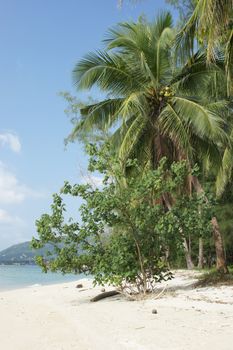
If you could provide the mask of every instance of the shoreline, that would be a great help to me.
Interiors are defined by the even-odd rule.
[[[79,279],[77,275],[77,278],[73,280],[67,281],[50,281],[47,283],[36,283],[28,285],[24,285],[15,287],[11,287],[1,288],[1,285],[0,288],[0,294],[6,292],[22,291],[25,290],[25,291],[29,290],[33,288],[40,288],[56,286],[59,285],[61,286],[65,285],[64,286],[71,284],[73,285],[74,284],[82,283],[82,281],[92,281],[92,278],[84,277],[80,277]]]
[[[63,282],[59,281],[46,283],[35,283],[35,284],[19,286],[15,287],[11,287],[1,288],[1,285],[0,288],[0,293],[7,292],[19,291],[23,290],[27,290],[33,288],[49,287],[51,286],[67,284],[74,283],[78,284],[84,278],[78,279],[77,277],[77,280],[71,281],[67,281]]]
[[[50,272],[46,273],[42,272],[41,268],[39,266],[35,265],[0,265],[0,292],[4,291],[8,291],[21,289],[26,288],[26,289],[35,286],[41,286],[65,283],[68,282],[75,282],[85,277],[83,274],[68,274],[64,275],[58,272],[54,273]]]
[[[164,292],[157,300],[155,295],[143,300],[131,301],[122,296],[117,296],[105,299],[91,304],[90,299],[101,292],[101,286],[93,287],[90,279],[85,278],[77,281],[84,286],[80,289],[76,288],[77,282],[69,282],[50,285],[28,287],[20,289],[0,292],[0,313],[1,345],[3,349],[12,350],[71,350],[124,350],[128,349],[137,350],[181,350],[185,349],[194,350],[198,349],[203,350],[210,348],[214,350],[232,350],[233,318],[233,286],[227,286],[191,289],[191,284],[195,280],[193,272],[179,271],[174,279],[168,282]],[[153,309],[157,309],[157,314],[152,314]],[[106,287],[106,291],[113,288]],[[164,288],[164,283],[159,287]]]

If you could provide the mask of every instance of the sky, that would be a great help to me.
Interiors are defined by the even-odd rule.
[[[83,182],[86,174],[87,159],[80,144],[74,143],[65,148],[64,139],[71,130],[71,124],[69,119],[65,114],[66,103],[58,94],[62,91],[68,91],[79,98],[84,98],[76,92],[72,79],[72,70],[77,62],[87,53],[102,47],[102,41],[108,28],[122,21],[136,20],[142,13],[152,20],[159,10],[169,8],[165,1],[150,0],[140,1],[135,5],[126,0],[121,10],[117,5],[117,0],[9,0],[0,0],[0,157],[0,250],[4,249],[11,245],[29,240],[36,235],[35,221],[44,213],[49,212],[53,193],[59,191],[66,179],[74,183]],[[78,215],[78,203],[72,203],[71,208],[72,215]]]

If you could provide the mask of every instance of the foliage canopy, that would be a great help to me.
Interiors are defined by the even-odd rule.
[[[141,177],[133,177],[122,180],[124,176],[121,165],[117,159],[113,160],[112,156],[106,149],[107,145],[99,150],[93,145],[88,147],[91,155],[90,168],[93,172],[97,170],[103,174],[103,186],[99,188],[94,188],[88,184],[84,185],[72,185],[66,182],[60,193],[54,195],[50,214],[45,214],[36,222],[39,238],[33,240],[33,248],[40,248],[48,242],[53,243],[57,256],[47,262],[41,257],[37,257],[37,262],[46,270],[69,272],[82,272],[93,275],[95,283],[101,284],[109,283],[131,292],[145,292],[153,290],[157,282],[171,277],[168,267],[169,257],[166,252],[176,249],[181,246],[184,235],[207,234],[210,218],[209,206],[202,196],[191,197],[182,193],[181,189],[188,174],[188,170],[186,162],[173,163],[169,165],[165,158],[161,159],[157,169],[148,171]],[[81,224],[72,219],[65,220],[66,205],[63,199],[63,195],[79,196],[84,200],[80,208]],[[166,193],[172,194],[176,201],[171,211],[166,211],[161,202],[161,196]],[[137,160],[131,160],[130,163],[137,167]]]

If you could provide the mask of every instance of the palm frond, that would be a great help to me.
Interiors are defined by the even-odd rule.
[[[231,145],[225,149],[222,159],[222,162],[221,167],[217,175],[216,182],[216,193],[219,198],[223,193],[227,185],[230,181],[232,177],[233,163],[233,129],[230,136],[231,144]]]
[[[108,50],[117,49],[123,54],[126,55],[131,67],[134,67],[133,71],[134,75],[136,71],[141,71],[150,82],[157,88],[161,77],[166,71],[170,70],[170,64],[168,54],[168,48],[172,46],[172,42],[174,39],[174,29],[172,29],[172,23],[171,14],[164,12],[159,15],[156,22],[152,24],[147,24],[139,22],[137,23],[122,23],[109,31],[106,40]]]
[[[222,40],[229,28],[228,27],[232,19],[233,4],[232,0],[198,0],[196,3],[195,9],[177,36],[176,43],[176,48],[179,50],[183,57],[188,57],[192,56],[195,42],[197,38],[196,44],[199,46],[205,46],[207,49],[207,62],[215,61],[218,47],[220,47]]]
[[[119,117],[119,113],[118,112],[121,108],[124,101],[124,99],[122,98],[118,98],[114,99],[108,99],[101,101],[101,102],[86,106],[80,110],[81,114],[83,118],[83,123],[82,127],[87,130],[90,130],[96,127],[104,128],[107,129],[111,127],[117,121]]]
[[[154,20],[151,26],[151,30],[153,37],[156,41],[160,39],[167,27],[168,28],[172,28],[173,26],[173,22],[172,17],[170,12],[166,11],[161,11],[157,16],[155,22]]]
[[[220,74],[221,70],[218,66],[214,64],[206,65],[206,56],[205,52],[197,51],[187,62],[182,68],[177,71],[175,75],[171,81],[171,85],[177,90],[187,94],[200,95],[200,93],[203,97],[203,91],[204,93],[213,78],[213,75],[217,73]],[[206,93],[209,94],[208,90]]]
[[[226,71],[227,79],[227,90],[228,96],[233,95],[233,29],[232,29],[229,34],[228,40],[226,45],[225,54]]]
[[[198,19],[198,7],[196,7],[190,17],[187,21],[183,27],[177,34],[175,41],[175,48],[178,53],[177,57],[179,57],[180,62],[186,62],[189,57],[193,56],[194,53],[195,35],[197,29]]]
[[[170,103],[168,103],[159,116],[159,120],[158,118],[160,128],[163,135],[167,135],[171,139],[178,149],[183,150],[185,150],[186,153],[190,158],[192,153],[192,149],[190,143],[191,130],[189,129],[188,124],[185,124],[182,117],[177,112],[174,108],[174,106]]]
[[[192,131],[201,138],[208,138],[213,140],[216,142],[221,142],[226,144],[227,140],[227,136],[223,129],[224,123],[223,119],[213,110],[208,109],[195,101],[184,97],[175,96],[171,99],[171,103],[174,109],[177,113],[182,119],[185,124],[192,128]]]
[[[147,124],[147,122],[143,116],[139,115],[138,115],[129,127],[120,147],[119,151],[119,155],[120,159],[124,160],[124,161],[129,158],[133,150],[135,150],[136,145],[140,139],[141,136]]]
[[[146,98],[144,94],[140,92],[136,93],[132,93],[123,100],[120,108],[118,111],[124,122],[128,117],[128,116],[141,114],[144,117],[146,117],[148,111]]]
[[[96,84],[101,90],[111,92],[120,95],[137,88],[142,83],[139,81],[135,81],[135,78],[127,70],[127,66],[125,61],[119,55],[115,54],[111,54],[111,55],[106,52],[99,52],[94,53],[90,53],[84,58],[78,62],[73,71],[73,79],[75,84],[79,90],[92,88]]]
[[[229,148],[226,148],[222,159],[222,166],[219,171],[216,180],[216,193],[217,197],[220,197],[223,193],[225,189],[225,188],[231,179],[232,175],[233,163],[233,150]]]

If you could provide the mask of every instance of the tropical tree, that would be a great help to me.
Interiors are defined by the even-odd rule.
[[[106,143],[103,148],[88,144],[86,151],[90,155],[89,170],[93,172],[98,171],[102,174],[103,180],[101,188],[95,188],[88,184],[76,184],[72,185],[66,181],[61,191],[54,195],[50,213],[44,214],[36,222],[38,238],[32,240],[32,246],[37,249],[45,246],[49,242],[53,248],[46,256],[38,256],[36,262],[45,270],[81,273],[92,275],[94,279],[94,283],[114,285],[124,291],[132,294],[153,292],[160,281],[169,279],[173,276],[169,270],[169,264],[172,260],[172,255],[167,253],[179,250],[182,243],[179,230],[183,230],[186,234],[190,232],[193,238],[200,231],[204,232],[205,237],[209,237],[210,229],[210,218],[211,206],[205,201],[204,197],[197,194],[191,198],[186,194],[179,191],[186,179],[189,170],[185,161],[174,162],[169,166],[165,158],[161,159],[157,169],[148,171],[140,177],[134,175],[127,179],[127,187],[121,186],[118,181],[125,177],[118,157],[113,157],[111,146]],[[82,205],[79,210],[81,217],[81,222],[77,222],[75,218],[67,218],[65,195],[74,198],[82,197]],[[171,211],[165,211],[163,205],[154,204],[164,192],[173,194],[176,199]],[[136,160],[129,160],[136,168],[138,165]]]
[[[88,89],[97,86],[107,97],[100,102],[89,105],[81,110],[83,118],[82,123],[78,123],[73,133],[79,134],[80,130],[90,130],[100,126],[115,131],[111,138],[112,145],[117,151],[124,167],[128,158],[137,158],[140,162],[142,171],[151,168],[155,169],[161,158],[165,156],[170,162],[186,159],[192,167],[193,162],[207,160],[211,164],[217,165],[221,158],[219,147],[227,144],[227,137],[223,130],[224,122],[220,115],[226,107],[226,103],[222,101],[211,101],[207,88],[214,74],[223,74],[214,62],[206,66],[206,56],[204,52],[199,51],[181,67],[174,56],[173,43],[175,31],[172,25],[172,19],[170,13],[161,13],[154,22],[150,24],[141,19],[136,23],[122,23],[109,31],[105,43],[105,50],[90,53],[77,63],[73,72],[75,84],[79,90]],[[215,217],[213,223],[217,255],[217,268],[226,271],[223,244]],[[192,189],[199,190],[200,185],[196,177],[189,176],[186,189],[191,195]],[[171,209],[174,200],[164,193],[161,200],[167,209]]]
[[[182,28],[178,34],[177,39],[177,45],[183,56],[192,56],[194,47],[205,47],[207,50],[207,63],[215,61],[220,49],[224,54],[225,60],[226,84],[225,88],[221,83],[221,90],[224,91],[227,97],[232,100],[233,94],[233,81],[232,77],[233,67],[233,0],[211,0],[207,1],[201,0],[190,0],[189,2],[194,5],[193,9],[186,18],[186,23],[182,25]],[[233,153],[231,147],[227,147],[223,154],[221,167],[217,177],[216,187],[217,191],[217,196],[222,196],[227,184],[231,181],[232,175]],[[233,139],[232,124],[230,118],[228,118],[227,128],[232,141]],[[177,1],[167,0],[172,4],[183,8],[181,1]],[[219,91],[219,86],[215,85],[215,91]]]
[[[228,95],[232,94],[232,82],[233,60],[233,0],[198,0],[194,2],[196,5],[190,16],[178,35],[178,45],[189,54],[193,52],[196,38],[196,44],[200,46],[205,46],[207,49],[207,61],[210,62],[215,60],[219,49],[223,47],[225,54],[225,64],[228,83]]]

